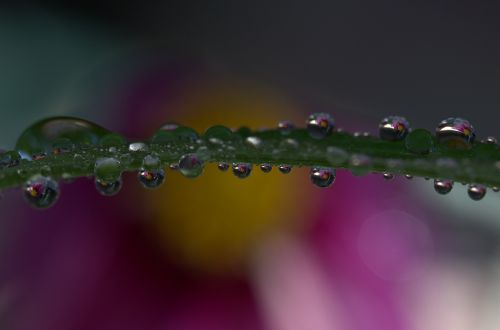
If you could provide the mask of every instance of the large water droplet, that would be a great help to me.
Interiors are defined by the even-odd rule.
[[[379,124],[379,135],[381,139],[389,141],[398,141],[404,139],[408,133],[410,129],[409,124],[405,117],[397,116],[388,116],[383,119]]]
[[[233,163],[232,166],[232,170],[234,175],[239,178],[241,179],[245,178],[249,176],[252,170],[252,164],[248,163]]]
[[[224,126],[220,125],[216,125],[208,128],[203,135],[204,139],[208,140],[210,143],[215,144],[223,144],[225,140],[226,141],[230,140],[233,136],[234,135],[232,131],[228,128]]]
[[[179,169],[182,174],[186,177],[189,178],[193,178],[197,177],[202,174],[203,170],[203,164],[196,154],[187,154],[182,156],[179,161]]]
[[[467,120],[460,118],[449,118],[440,122],[440,123],[436,129],[436,136],[439,142],[445,145],[450,148],[463,149],[468,149],[474,141],[475,137],[475,131],[472,125]]]
[[[278,129],[282,135],[288,135],[293,131],[294,127],[293,123],[291,121],[287,120],[283,120],[278,123]]]
[[[424,129],[415,129],[407,135],[405,141],[405,145],[406,149],[413,153],[420,154],[427,154],[431,152],[434,146],[434,142],[432,134],[428,131]]]
[[[334,127],[334,119],[329,114],[325,113],[314,113],[309,116],[307,120],[307,128],[310,136],[315,139],[321,139],[329,135]]]
[[[111,157],[106,157],[104,158],[100,158],[96,160],[94,167],[94,174],[97,180],[104,182],[113,182],[119,179],[122,171],[122,167],[121,163],[118,159]]]
[[[472,184],[468,186],[468,191],[467,191],[470,198],[477,201],[482,199],[485,196],[487,188],[483,185],[477,184]]]
[[[290,173],[292,169],[292,166],[285,164],[283,164],[278,166],[278,169],[281,173],[286,174]]]
[[[29,180],[24,186],[24,195],[26,199],[32,206],[36,208],[43,209],[47,208],[51,206],[55,203],[59,196],[59,190],[58,183],[51,178],[39,175],[36,175]]]
[[[16,149],[23,151],[30,155],[43,152],[47,154],[52,152],[53,145],[56,141],[64,138],[69,140],[75,144],[97,144],[102,137],[110,132],[104,128],[86,120],[72,117],[52,117],[37,122],[30,126],[21,134],[16,143]]]
[[[272,165],[267,163],[264,163],[259,166],[261,170],[263,173],[267,173],[271,172],[272,168]]]
[[[122,181],[121,177],[116,180],[112,181],[106,181],[100,180],[96,178],[95,181],[95,186],[97,190],[101,195],[106,196],[113,196],[117,194],[121,190],[122,186]]]
[[[440,194],[447,194],[452,190],[453,186],[453,182],[452,180],[442,179],[435,179],[434,182],[434,190]]]
[[[326,188],[331,186],[334,182],[336,177],[336,173],[335,169],[329,168],[320,167],[316,167],[311,169],[310,174],[310,179],[312,183],[318,187],[322,188]]]

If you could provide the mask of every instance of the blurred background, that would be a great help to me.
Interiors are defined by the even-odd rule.
[[[209,165],[201,177],[190,181],[174,171],[167,171],[166,183],[157,191],[144,191],[133,173],[127,173],[121,194],[108,199],[97,194],[90,178],[63,185],[60,201],[48,211],[36,211],[27,206],[19,191],[8,191],[0,201],[0,327],[7,330],[248,329],[339,329],[343,330],[372,329],[500,329],[500,218],[499,196],[490,191],[480,203],[470,200],[460,183],[446,196],[435,194],[430,180],[397,178],[386,183],[379,174],[357,177],[340,170],[335,185],[324,191],[310,185],[306,169],[293,169],[290,174],[254,172],[242,181]],[[413,126],[432,130],[441,119],[461,115],[472,122],[480,138],[498,133],[500,98],[500,31],[498,3],[491,1],[275,1],[126,1],[43,1],[4,1],[0,7],[0,148],[13,148],[18,134],[37,119],[57,115],[80,116],[133,139],[148,138],[163,122],[181,122],[202,132],[211,125],[274,127],[279,120],[288,119],[301,126],[309,112],[326,111],[333,114],[340,128],[375,133],[380,118],[393,114],[405,116]]]

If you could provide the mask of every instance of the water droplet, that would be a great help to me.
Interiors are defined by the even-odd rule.
[[[436,136],[439,142],[445,145],[450,148],[459,149],[469,149],[474,141],[475,137],[475,131],[472,125],[467,120],[460,118],[449,118],[440,122],[436,130]]]
[[[211,156],[211,153],[207,146],[202,146],[197,149],[196,153],[200,161],[204,162],[209,160]]]
[[[29,203],[31,205],[36,208],[43,209],[47,208],[51,206],[55,203],[59,196],[59,190],[58,183],[51,178],[39,175],[33,177],[25,184],[23,189],[25,198]]]
[[[207,139],[210,143],[215,144],[223,144],[224,142],[229,140],[233,138],[233,132],[228,128],[224,126],[220,125],[216,125],[208,128],[205,132],[203,136],[206,141]]]
[[[129,144],[129,151],[136,152],[145,152],[148,150],[148,146],[145,143],[141,142],[135,142]]]
[[[151,155],[147,155],[143,158],[142,167],[143,169],[147,170],[151,170],[151,171],[160,169],[161,167],[161,162],[159,157],[155,155],[149,154]]]
[[[269,173],[272,169],[272,165],[267,163],[265,163],[260,165],[260,168],[263,173]]]
[[[452,180],[442,179],[435,179],[434,182],[434,190],[440,194],[447,194],[452,190],[453,186],[453,182]]]
[[[361,136],[363,134],[361,132],[357,131],[353,133],[353,137],[357,137],[356,138]]]
[[[242,179],[247,177],[251,174],[252,168],[252,164],[248,163],[233,163],[232,166],[232,170],[234,175],[239,178]]]
[[[292,166],[285,164],[283,164],[278,166],[278,169],[281,173],[286,174],[290,173],[292,169]]]
[[[172,163],[174,164],[170,164],[169,167],[171,170],[176,171],[179,169],[179,165],[176,163]]]
[[[415,129],[406,136],[405,142],[405,146],[407,150],[413,153],[424,155],[430,153],[434,146],[434,140],[432,134],[428,131],[424,129]]]
[[[477,184],[470,184],[467,191],[470,198],[476,201],[480,200],[485,196],[487,188],[483,185]]]
[[[394,175],[391,173],[386,173],[388,172],[384,173],[383,174],[383,178],[386,180],[390,180],[394,179]]]
[[[0,168],[5,167],[14,167],[18,165],[21,159],[21,157],[18,152],[14,151],[5,151],[7,152],[0,153]]]
[[[106,181],[100,180],[96,178],[95,181],[95,186],[97,190],[101,195],[106,196],[113,196],[117,194],[121,190],[122,186],[122,181],[121,176],[119,179],[112,181]]]
[[[54,142],[64,138],[75,144],[96,144],[104,136],[110,132],[94,123],[82,119],[71,117],[52,117],[37,122],[30,126],[21,134],[16,143],[16,150],[21,150],[31,155],[42,152],[47,154],[51,153]]]
[[[496,145],[497,143],[497,139],[495,137],[491,136],[490,136],[486,138],[481,142],[488,144],[491,144]]]
[[[500,187],[496,186],[492,186],[491,189],[495,192],[499,192],[500,191]]]
[[[348,161],[349,156],[347,152],[343,149],[336,147],[332,146],[328,146],[326,150],[326,157],[329,162],[333,165],[337,166],[342,165]]]
[[[258,148],[262,146],[262,141],[259,137],[253,136],[248,136],[247,138],[246,136],[245,142],[249,145],[255,148]]]
[[[109,133],[111,134],[107,134],[100,139],[99,141],[99,145],[106,147],[118,147],[126,144],[127,142],[125,138],[121,135],[116,133]]]
[[[46,154],[42,152],[41,153],[37,153],[32,155],[32,160],[34,161],[38,161],[44,159],[46,156]]]
[[[180,171],[185,177],[190,178],[195,178],[202,174],[203,170],[203,164],[196,154],[186,154],[181,157],[179,161],[179,169]]]
[[[363,134],[363,137],[371,137],[371,133],[369,132],[363,132],[362,136]]]
[[[324,138],[329,135],[334,127],[334,120],[329,114],[325,113],[314,113],[309,116],[306,122],[308,131],[310,136],[315,139],[320,139]]]
[[[225,162],[219,162],[217,166],[219,170],[224,172],[228,170],[229,168],[229,164]]]
[[[388,116],[383,119],[379,124],[379,135],[381,139],[389,141],[396,141],[403,140],[409,132],[410,128],[408,121],[404,117],[398,116]]]
[[[94,174],[97,180],[106,183],[106,182],[111,183],[117,180],[121,177],[122,167],[121,163],[118,159],[111,157],[101,158],[97,159],[94,165]]]
[[[197,132],[192,129],[188,127],[180,126],[175,127],[177,128],[169,129],[164,129],[165,125],[160,129],[156,131],[151,140],[152,143],[157,144],[166,144],[170,142],[177,141],[193,142],[197,140],[198,136]]]
[[[278,128],[281,134],[285,136],[290,134],[293,130],[295,128],[292,122],[288,120],[283,120],[278,123]]]
[[[141,184],[146,188],[156,188],[160,186],[164,181],[165,177],[165,171],[161,168],[156,170],[151,170],[141,169],[138,173],[138,178]]]
[[[331,186],[334,182],[336,177],[336,173],[335,169],[329,168],[320,167],[316,167],[311,169],[310,174],[310,179],[312,183],[318,187],[322,188],[326,188]]]
[[[411,180],[409,179],[413,179],[413,175],[407,174],[404,175],[406,179]]]

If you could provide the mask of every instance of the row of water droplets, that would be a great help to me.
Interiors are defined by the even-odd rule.
[[[126,153],[119,153],[118,149],[126,144],[126,140],[122,137],[88,121],[69,117],[58,117],[39,122],[33,125],[21,135],[16,146],[17,152],[6,152],[0,155],[0,166],[12,167],[17,165],[21,159],[32,161],[42,160],[48,153],[63,155],[71,152],[75,145],[98,144],[108,153],[116,153],[120,156],[107,156],[99,158],[93,163],[96,189],[102,194],[109,196],[117,194],[122,185],[121,175],[130,156]],[[201,140],[196,132],[190,128],[170,123],[162,126],[151,139],[151,144],[168,145],[174,141],[187,141],[192,152],[186,153],[183,149],[178,162],[169,165],[171,169],[178,169],[185,177],[192,178],[197,177],[203,172],[204,162],[210,159],[213,154],[218,152],[237,151],[231,142],[235,137],[242,138],[247,145],[257,149],[262,147],[263,142],[259,137],[251,135],[251,131],[245,127],[235,131],[220,125],[210,127],[203,136],[205,141]],[[388,116],[379,123],[379,135],[382,140],[391,141],[405,141],[405,147],[413,153],[425,155],[432,151],[434,142],[432,135],[424,129],[411,130],[407,120],[399,116]],[[452,148],[469,149],[475,138],[475,131],[468,121],[458,118],[450,118],[441,122],[436,129],[436,137],[438,141]],[[32,205],[39,208],[47,208],[57,200],[59,191],[57,182],[43,172],[50,173],[50,169],[41,168],[40,173],[32,177],[24,186],[25,196]],[[148,152],[148,144],[141,142],[128,143],[128,152],[133,153],[141,152],[145,155],[137,177],[144,187],[155,188],[161,185],[165,179],[165,172],[160,158],[157,154]],[[339,165],[348,161],[353,168],[353,174],[359,175],[368,172],[372,162],[371,156],[363,154],[350,154],[343,149],[329,145],[326,149],[326,157],[332,165]],[[313,139],[322,140],[335,130],[334,119],[327,113],[313,113],[306,121],[308,134]],[[310,171],[310,181],[318,187],[330,187],[335,180],[336,173],[334,168],[326,167],[312,167]],[[253,167],[251,163],[232,163],[220,162],[217,167],[222,171],[226,171],[231,167],[234,175],[239,178],[249,177]],[[483,185],[471,184],[469,188],[469,195],[476,200],[481,199],[487,190]],[[435,179],[435,190],[442,194],[450,191],[453,184],[450,180]],[[285,137],[291,134],[295,127],[290,121],[283,121],[278,124],[279,133]],[[292,149],[298,147],[298,142],[292,138],[285,138],[280,145]],[[290,165],[280,164],[277,169],[282,173],[287,174],[293,169]],[[84,169],[85,156],[75,152],[73,159],[77,165],[80,160]],[[259,166],[262,172],[267,173],[272,170],[272,164],[264,163]],[[496,144],[495,138],[488,138],[483,142]],[[393,175],[385,172],[383,178],[392,179]],[[368,134],[357,134],[367,138]]]

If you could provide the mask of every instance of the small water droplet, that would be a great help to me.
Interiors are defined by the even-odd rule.
[[[245,138],[245,142],[249,145],[255,148],[258,148],[262,146],[262,141],[259,137],[253,136],[249,136]]]
[[[453,186],[453,182],[452,180],[442,179],[435,179],[434,182],[434,187],[435,191],[442,195],[447,194],[452,190]]]
[[[394,179],[394,175],[391,173],[386,173],[388,172],[384,173],[383,174],[383,178],[386,180],[390,180]]]
[[[211,156],[211,153],[207,146],[202,146],[197,149],[196,153],[200,161],[204,162],[209,160]]]
[[[475,137],[475,131],[472,125],[467,120],[460,118],[449,118],[440,122],[436,130],[436,136],[439,142],[445,145],[450,148],[459,149],[469,149],[474,141]]]
[[[336,147],[332,146],[328,146],[326,150],[326,157],[329,162],[333,165],[337,166],[342,165],[348,161],[349,156],[347,152],[343,149]]]
[[[288,120],[283,120],[278,123],[278,128],[280,133],[285,136],[290,134],[293,130],[295,128],[292,122]]]
[[[233,138],[234,133],[228,128],[224,126],[220,125],[216,125],[208,128],[203,135],[204,139],[208,140],[210,143],[215,144],[223,144],[224,142],[229,140]]]
[[[468,194],[471,199],[476,201],[480,200],[485,196],[487,188],[483,185],[477,184],[470,184],[468,188]]]
[[[497,139],[495,137],[491,136],[490,136],[486,138],[481,142],[488,144],[491,144],[496,145],[497,143]]]
[[[155,155],[151,154],[150,155],[146,155],[143,159],[142,166],[143,169],[147,170],[151,170],[151,171],[160,169],[161,167],[161,162],[159,157]]]
[[[116,133],[111,133],[102,137],[99,141],[99,145],[106,147],[118,147],[126,144],[127,142],[125,138],[121,135]]]
[[[363,134],[361,132],[357,131],[353,133],[353,137],[359,137]]]
[[[33,161],[38,161],[44,159],[46,156],[46,154],[42,152],[41,153],[33,154],[31,158],[32,158]]]
[[[500,191],[500,187],[496,186],[492,186],[491,189],[495,192],[499,192]]]
[[[14,167],[18,165],[21,159],[21,157],[19,153],[15,151],[7,151],[0,154],[0,168],[5,167]]]
[[[225,162],[219,162],[217,166],[219,170],[224,172],[228,170],[229,168],[229,164]]]
[[[363,137],[371,137],[371,133],[369,132],[363,132],[362,136],[363,134]]]
[[[146,188],[151,188],[149,189],[157,188],[164,182],[165,178],[165,171],[161,168],[156,170],[151,170],[141,169],[138,173],[138,178],[141,184]]]
[[[267,163],[264,163],[259,166],[261,170],[263,173],[267,173],[271,172],[272,168],[272,165]]]
[[[283,164],[278,166],[278,169],[281,173],[286,174],[290,173],[292,169],[292,166],[285,164]]]
[[[102,182],[113,182],[117,180],[121,177],[122,167],[121,163],[118,159],[111,157],[101,158],[97,159],[94,165],[94,174],[96,178]]]
[[[195,142],[198,138],[198,135],[196,131],[188,127],[182,126],[176,126],[175,128],[167,126],[174,129],[165,129],[165,125],[160,129],[156,131],[151,140],[152,143],[157,144],[166,144],[175,141]]]
[[[326,113],[312,113],[308,118],[306,122],[308,131],[310,136],[315,139],[322,139],[329,135],[334,127],[334,121],[333,117]]]
[[[57,182],[51,178],[39,175],[34,176],[25,184],[23,189],[25,198],[29,203],[31,205],[36,208],[43,209],[47,208],[51,206],[55,203],[59,196],[59,188]]]
[[[134,152],[146,152],[148,149],[147,145],[145,143],[141,142],[135,142],[129,144],[129,151]]]
[[[413,179],[413,175],[407,174],[404,175],[406,179],[411,180],[409,179]]]
[[[179,169],[179,165],[176,163],[171,164],[169,166],[170,170],[177,171]]]
[[[196,154],[187,154],[182,156],[179,161],[179,169],[180,171],[185,177],[190,178],[195,178],[202,174],[203,170],[203,164]]]
[[[331,186],[334,182],[336,177],[336,173],[335,169],[329,168],[319,167],[315,167],[311,169],[310,174],[310,179],[312,183],[318,187],[322,188],[326,188]]]
[[[95,186],[97,190],[101,195],[106,196],[113,196],[117,194],[121,190],[122,186],[122,181],[121,176],[119,179],[112,181],[106,181],[100,180],[96,178],[95,181]]]
[[[251,174],[252,168],[252,164],[248,163],[233,163],[232,166],[232,170],[234,175],[239,178],[242,179],[247,177]]]
[[[379,135],[382,140],[391,141],[396,141],[403,140],[409,132],[410,126],[406,118],[399,116],[388,116],[383,119],[379,124]]]

